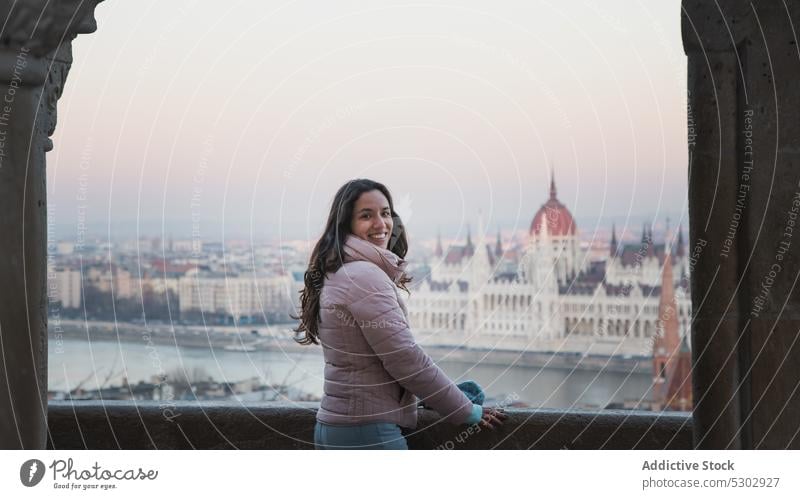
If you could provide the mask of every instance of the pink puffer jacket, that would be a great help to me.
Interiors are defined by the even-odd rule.
[[[440,414],[445,421],[459,424],[467,421],[472,411],[472,403],[416,343],[409,328],[405,304],[396,285],[407,263],[393,253],[350,234],[345,243],[345,263],[339,270],[326,276],[320,299],[319,335],[324,355],[324,391],[317,417],[321,423],[343,425],[376,422],[391,422],[407,428],[415,428],[417,423],[417,396]]]

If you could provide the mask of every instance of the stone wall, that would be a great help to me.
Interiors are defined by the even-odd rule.
[[[234,403],[185,403],[161,408],[157,402],[83,402],[51,402],[49,411],[50,449],[313,449],[313,431],[317,406],[313,403],[267,403],[244,406]],[[689,413],[656,413],[628,411],[611,411],[595,412],[507,409],[509,417],[504,425],[495,431],[442,423],[435,412],[422,409],[417,430],[406,434],[410,449],[692,449],[692,423]]]

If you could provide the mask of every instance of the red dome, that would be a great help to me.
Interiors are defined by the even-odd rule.
[[[542,221],[546,219],[547,225],[547,231],[550,236],[563,236],[576,234],[576,224],[569,210],[556,198],[556,190],[554,180],[551,180],[550,193],[550,197],[537,212],[534,217],[530,227],[529,234],[534,235],[540,234]]]

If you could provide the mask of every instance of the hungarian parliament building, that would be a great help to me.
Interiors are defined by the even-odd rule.
[[[620,244],[613,229],[606,259],[589,258],[589,252],[580,247],[575,221],[567,207],[558,200],[555,183],[551,179],[549,197],[533,217],[526,243],[504,249],[499,234],[496,241],[486,241],[482,226],[478,229],[479,240],[473,243],[468,233],[465,244],[443,249],[440,236],[427,273],[422,279],[415,279],[408,302],[409,319],[419,344],[482,349],[651,357],[663,322],[674,324],[680,344],[688,344],[691,310],[689,287],[689,261],[680,228],[677,238],[655,242],[650,228],[643,228],[641,240],[634,244]],[[660,318],[660,310],[676,311],[676,317]]]

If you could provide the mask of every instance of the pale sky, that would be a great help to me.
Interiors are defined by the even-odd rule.
[[[431,238],[440,226],[445,236],[463,235],[469,222],[475,235],[478,212],[482,212],[489,233],[526,229],[547,194],[550,166],[554,167],[561,200],[572,210],[584,235],[614,222],[638,235],[643,217],[687,223],[686,66],[680,35],[680,1],[588,0],[490,2],[455,0],[450,1],[246,2],[111,0],[97,6],[98,32],[81,36],[73,43],[74,62],[59,107],[54,151],[48,154],[48,194],[60,238],[74,240],[79,214],[84,213],[94,236],[112,238],[161,233],[187,239],[194,232],[205,238],[310,239],[318,236],[335,190],[349,178],[368,177],[388,184],[413,237]]]

